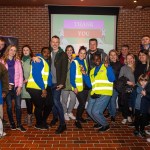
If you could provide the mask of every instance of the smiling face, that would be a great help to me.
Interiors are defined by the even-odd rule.
[[[72,47],[68,47],[66,51],[67,54],[69,58],[72,57],[73,51]]]
[[[127,64],[130,65],[134,65],[135,61],[134,57],[130,55],[128,55],[126,59]]]
[[[42,51],[42,55],[45,60],[46,60],[50,58],[50,53],[49,49],[45,49]]]
[[[143,63],[141,64],[146,64],[147,60],[147,55],[143,53],[140,52],[139,55],[139,60]]]
[[[101,62],[101,60],[100,56],[95,55],[93,59],[94,64],[97,66],[99,66]]]
[[[109,57],[111,62],[116,62],[118,58],[116,53],[112,51],[111,53],[110,51]]]
[[[57,38],[53,37],[51,40],[50,45],[51,43],[51,46],[54,51],[58,51],[59,46],[60,44],[60,40]]]
[[[86,50],[85,49],[81,49],[79,53],[78,54],[80,60],[82,60],[86,58]]]
[[[12,58],[16,55],[17,49],[15,46],[12,46],[9,50],[8,54],[10,58],[11,56]]]

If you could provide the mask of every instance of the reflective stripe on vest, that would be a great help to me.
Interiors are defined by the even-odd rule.
[[[40,58],[43,62],[44,66],[41,72],[43,81],[44,82],[45,90],[47,87],[48,82],[49,70],[49,66],[47,62],[41,57]],[[33,76],[32,75],[32,66],[31,64],[31,69],[30,74],[27,85],[27,88],[40,89],[41,89],[36,83],[34,80]]]
[[[76,88],[78,89],[78,93],[79,92],[83,91],[83,81],[82,74],[80,70],[80,65],[77,60],[74,60],[76,67],[76,74],[75,78]],[[87,72],[87,64],[85,59],[84,58],[84,62],[86,69]],[[72,89],[73,90],[74,90],[73,86]]]
[[[108,79],[107,74],[107,70],[105,66],[104,65],[103,63],[102,65],[96,76],[94,77],[95,68],[93,68],[90,72],[90,78],[92,86],[91,96],[92,95],[95,93],[95,94],[104,95],[112,96],[113,90],[113,82],[109,82]]]

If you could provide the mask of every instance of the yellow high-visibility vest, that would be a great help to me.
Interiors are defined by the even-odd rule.
[[[109,82],[107,75],[107,70],[105,66],[104,65],[103,63],[102,65],[96,76],[94,78],[95,66],[90,72],[90,81],[91,79],[92,89],[90,95],[93,95],[94,93],[100,95],[105,95],[112,96],[113,90],[113,82]]]
[[[78,89],[78,93],[79,92],[83,91],[83,79],[81,71],[80,65],[77,60],[74,60],[76,67],[76,74],[75,78],[76,88]],[[84,63],[86,68],[86,72],[88,68],[87,69],[87,64],[85,59],[84,58]],[[73,90],[74,90],[73,86],[72,89]]]
[[[49,66],[47,62],[41,57],[40,58],[43,62],[44,66],[41,72],[43,81],[45,86],[45,90],[47,88],[48,82],[49,70]],[[27,88],[40,89],[41,89],[36,83],[34,80],[33,76],[32,75],[32,66],[31,64],[31,69],[30,74],[27,85]]]

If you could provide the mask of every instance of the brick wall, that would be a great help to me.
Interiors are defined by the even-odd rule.
[[[33,49],[35,52],[40,51],[43,46],[48,46],[49,44],[49,23],[48,8],[46,7],[0,7],[0,35],[10,35],[19,38],[19,49],[25,44],[29,44]],[[118,31],[117,36],[118,38],[117,43],[117,47],[119,50],[122,44],[127,44],[131,47],[131,51],[135,52],[139,48],[140,40],[141,36],[145,34],[150,34],[150,10],[132,10],[122,9],[119,14],[118,23]]]

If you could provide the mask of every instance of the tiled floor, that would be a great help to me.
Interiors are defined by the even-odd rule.
[[[74,125],[74,121],[68,121],[67,124],[67,131],[62,134],[58,135],[54,134],[56,127],[56,126],[51,128],[47,131],[42,131],[35,129],[32,127],[27,128],[25,124],[25,126],[27,129],[27,132],[23,133],[19,131],[11,131],[8,124],[5,126],[5,130],[7,134],[8,135],[0,139],[0,150],[95,150],[93,149],[102,150],[150,150],[150,143],[146,142],[146,139],[142,139],[141,137],[135,137],[133,134],[133,128],[129,128],[127,125],[123,125],[120,123],[122,118],[121,119],[121,114],[119,114],[116,119],[116,120],[115,124],[110,124],[111,127],[110,130],[104,133],[100,133],[95,129],[92,128],[94,122],[90,121],[87,123],[81,125],[83,125],[83,129],[82,130],[76,129]],[[25,116],[26,112],[27,111],[23,110],[23,119]],[[48,121],[50,122],[51,116],[50,114],[50,117]],[[5,119],[7,119],[6,116]],[[108,120],[110,120],[109,117]]]

